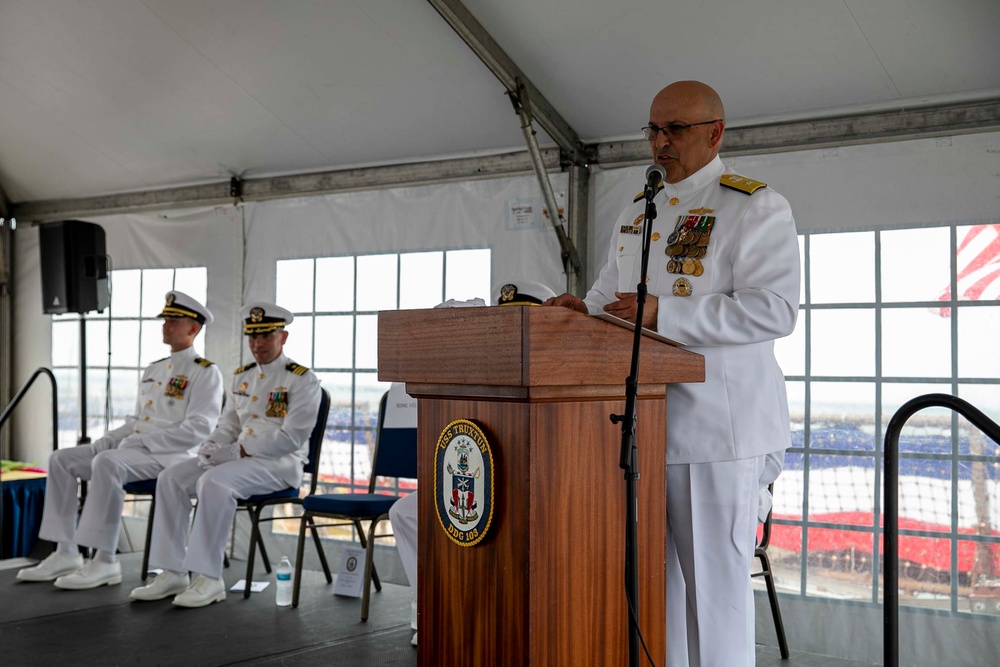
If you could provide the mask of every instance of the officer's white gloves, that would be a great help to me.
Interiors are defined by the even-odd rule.
[[[113,438],[107,435],[106,435],[90,443],[95,453],[115,448],[115,444]]]
[[[239,443],[223,444],[210,441],[200,445],[198,452],[198,465],[202,468],[206,469],[216,465],[240,458],[240,447]]]

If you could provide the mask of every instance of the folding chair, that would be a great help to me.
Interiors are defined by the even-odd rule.
[[[123,488],[129,494],[136,496],[147,496],[150,503],[147,524],[141,571],[141,580],[146,582],[152,529],[155,511],[156,478],[126,483]],[[124,523],[124,514],[122,520],[127,539],[131,545],[131,540],[128,534],[128,530]]]
[[[303,499],[304,514],[299,534],[294,578],[292,607],[298,606],[306,526],[315,516],[339,520],[319,526],[352,524],[357,530],[361,546],[366,549],[366,555],[361,620],[367,622],[372,582],[380,592],[381,585],[373,563],[375,537],[388,537],[392,534],[375,536],[377,525],[388,518],[388,510],[400,497],[376,492],[378,477],[417,478],[416,428],[385,428],[386,408],[389,391],[381,398],[376,434],[376,441],[368,492],[362,493],[315,494]],[[367,537],[361,525],[362,521],[370,521]],[[321,558],[325,562],[322,546],[316,541]],[[332,583],[332,578],[327,570],[327,583]]]
[[[788,659],[790,655],[786,639],[770,562],[767,552],[770,539],[772,519],[772,513],[770,510],[763,524],[763,530],[761,539],[755,550],[754,558],[760,559],[761,571],[751,574],[751,577],[764,577],[773,619],[779,644],[780,652],[782,659]],[[768,486],[768,490],[773,494],[773,483]]]
[[[303,505],[299,487],[290,487],[281,491],[255,495],[238,501],[237,509],[246,509],[251,521],[251,533],[243,598],[248,598],[250,594],[256,548],[259,544],[261,556],[267,573],[271,573],[271,567],[259,526],[261,522],[277,520],[273,514],[267,518],[260,516],[265,508],[283,504]],[[325,433],[331,398],[327,390],[321,388],[321,400],[316,423],[310,436],[309,447],[309,458],[303,470],[310,475],[309,497],[315,493],[319,475],[320,456]],[[302,518],[301,537],[308,522],[320,556],[321,563],[328,580],[332,579],[327,561],[321,547],[319,534],[311,518],[306,513]]]
[[[279,504],[301,504],[298,488],[289,488],[281,491],[254,496],[238,501],[238,509],[247,509],[252,523],[251,544],[249,550],[246,583],[243,597],[249,597],[255,553],[254,547],[259,545],[267,573],[271,571],[262,536],[259,532],[258,521],[270,521],[274,518],[261,519],[260,514],[264,507]],[[315,492],[320,454],[330,403],[330,395],[325,389],[321,389],[321,402],[316,424],[310,436],[310,456],[304,471],[311,475],[310,494]],[[153,522],[155,517],[156,478],[124,484],[124,490],[131,495],[149,496],[150,504],[142,565],[141,580],[145,581],[148,576],[148,562]],[[320,555],[325,572],[330,572],[323,554]],[[313,534],[318,543],[319,537],[314,527]],[[225,566],[229,566],[228,556],[224,556]]]

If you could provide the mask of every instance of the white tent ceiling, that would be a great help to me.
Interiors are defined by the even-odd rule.
[[[524,150],[518,121],[499,81],[426,0],[1,0],[0,5],[0,189],[12,203],[87,197],[227,180],[233,174],[249,178]],[[636,137],[654,93],[671,80],[693,78],[711,83],[724,97],[731,126],[877,110],[908,109],[921,104],[991,99],[1000,95],[1000,0],[708,0],[690,3],[655,0],[464,0],[465,6],[585,142]]]

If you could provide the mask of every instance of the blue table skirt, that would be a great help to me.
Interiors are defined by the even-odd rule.
[[[2,484],[3,502],[3,516],[2,521],[3,531],[1,556],[5,558],[24,557],[30,554],[38,538],[38,533],[41,521],[45,494],[46,478],[41,478],[8,481],[4,480]]]

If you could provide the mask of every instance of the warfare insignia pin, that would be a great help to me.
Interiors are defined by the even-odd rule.
[[[492,522],[494,501],[494,485],[492,451],[484,433],[475,423],[463,418],[450,422],[439,436],[435,451],[434,476],[435,509],[440,524],[450,539],[459,546],[468,547],[479,543],[486,535]]]

